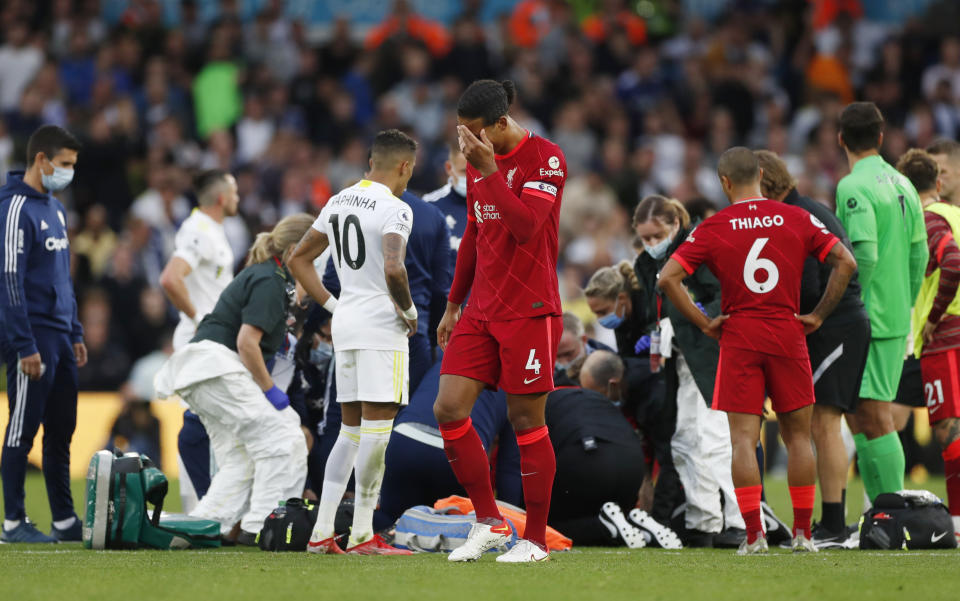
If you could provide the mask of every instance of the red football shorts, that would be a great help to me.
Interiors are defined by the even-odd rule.
[[[945,351],[922,356],[920,361],[924,396],[926,400],[930,424],[935,423],[947,418],[955,418],[960,417],[960,374],[957,369],[960,365],[960,352],[956,348]]]
[[[491,389],[502,388],[509,394],[532,394],[549,392],[554,389],[553,377],[557,346],[562,332],[562,320],[560,316],[546,316],[494,322],[482,321],[466,316],[461,317],[449,341],[443,357],[441,373],[466,377],[483,382]]]
[[[765,398],[769,394],[775,413],[787,413],[814,403],[815,396],[809,358],[792,358],[721,345],[720,354],[712,404],[714,409],[730,412],[762,415]]]

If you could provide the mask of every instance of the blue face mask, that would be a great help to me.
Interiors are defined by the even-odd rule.
[[[53,165],[53,173],[48,175],[41,172],[41,181],[44,188],[50,192],[56,192],[64,189],[70,184],[74,175],[74,170]]]
[[[311,349],[310,354],[310,362],[321,369],[326,367],[329,363],[333,354],[333,349],[331,345],[321,340],[316,348]]]
[[[656,260],[662,259],[665,255],[667,250],[672,242],[671,238],[667,237],[657,244],[653,246],[644,245],[646,253]]]
[[[458,175],[455,184],[450,177],[449,179],[453,189],[460,196],[465,198],[467,193],[467,187],[466,174],[462,175],[463,176]]]
[[[625,318],[616,314],[620,304],[619,298],[612,312],[598,319],[598,323],[602,326],[609,329],[617,329],[623,322]]]
[[[650,256],[656,260],[660,260],[664,257],[676,234],[676,231],[674,231],[658,243],[656,245],[650,246],[644,244],[644,249]]]

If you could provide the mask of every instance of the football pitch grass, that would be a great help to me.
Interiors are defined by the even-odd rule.
[[[798,555],[776,549],[767,557],[737,557],[732,550],[699,550],[667,551],[658,549],[580,548],[553,555],[553,561],[541,565],[498,565],[491,554],[474,564],[449,564],[442,554],[422,554],[411,557],[310,556],[304,553],[266,553],[253,549],[228,548],[202,551],[87,551],[77,543],[58,545],[0,545],[0,600],[95,600],[99,601],[180,600],[218,601],[327,598],[400,600],[515,599],[617,599],[677,601],[697,600],[792,599],[814,600],[959,599],[960,595],[960,551],[900,552],[837,551]],[[32,473],[28,481],[28,512],[41,529],[48,532],[49,523],[42,478]],[[791,516],[785,481],[769,480],[768,498],[777,513],[789,523]],[[943,497],[944,480],[933,478],[921,485],[907,484],[914,488],[926,488]],[[851,522],[860,506],[859,481],[851,482]],[[176,483],[172,482],[168,508],[175,511],[179,505]],[[79,510],[83,500],[83,482],[73,483]]]

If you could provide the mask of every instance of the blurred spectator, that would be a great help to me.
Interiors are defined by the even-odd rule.
[[[457,78],[465,86],[475,80],[490,77],[492,73],[491,62],[481,26],[475,19],[468,16],[462,16],[454,22],[452,29],[453,45],[441,64],[444,72]]]
[[[411,8],[408,0],[395,0],[392,13],[388,15],[382,23],[372,29],[368,34],[365,43],[367,49],[376,49],[390,39],[396,37],[407,37],[422,42],[435,57],[441,57],[449,51],[450,41],[449,34],[444,26],[414,13]]]
[[[30,40],[31,33],[28,24],[23,21],[15,21],[6,28],[4,35],[5,42],[0,48],[0,110],[5,112],[16,109],[20,103],[20,96],[43,64],[43,50]]]
[[[83,326],[88,350],[88,363],[78,370],[80,390],[117,390],[126,378],[130,360],[122,346],[115,341],[111,324],[111,304],[108,296],[101,290],[90,290],[84,298],[80,310],[80,319]],[[123,317],[130,320],[130,313]]]
[[[173,249],[173,239],[180,224],[189,215],[190,203],[182,193],[182,185],[175,168],[157,165],[147,173],[150,187],[135,199],[130,209],[133,216],[142,220],[159,234],[164,256],[169,256]]]
[[[68,44],[68,49],[60,63],[60,78],[66,90],[69,102],[85,107],[91,101],[92,89],[97,74],[95,62],[88,33],[83,29],[78,28],[71,32]]]
[[[98,280],[103,277],[117,244],[117,237],[107,222],[107,212],[103,204],[97,204],[90,207],[86,214],[83,228],[72,240],[71,248],[76,255],[85,262],[90,275],[93,280]]]
[[[240,78],[240,68],[233,60],[228,28],[222,27],[213,30],[206,64],[193,81],[193,93],[198,134],[204,139],[212,132],[221,128],[232,126],[240,115],[242,103],[239,90]]]
[[[237,159],[242,163],[252,162],[260,158],[267,149],[274,135],[275,125],[266,115],[264,104],[262,98],[256,95],[249,95],[245,102],[244,114],[237,125],[236,129],[237,135]]]
[[[934,99],[937,95],[940,84],[944,82],[949,85],[950,95],[954,98],[960,98],[960,38],[954,35],[944,38],[940,43],[940,62],[930,66],[923,73],[922,85],[924,93],[928,99]]]
[[[586,36],[595,44],[600,44],[606,41],[617,32],[621,30],[626,34],[626,38],[632,46],[637,46],[643,44],[647,41],[646,22],[636,14],[627,9],[623,0],[602,0],[601,5],[601,11],[587,16],[583,21],[581,26]]]
[[[319,49],[320,63],[325,73],[335,77],[341,77],[352,67],[360,51],[358,46],[353,40],[349,22],[344,18],[338,18],[334,24],[333,31],[330,39]]]

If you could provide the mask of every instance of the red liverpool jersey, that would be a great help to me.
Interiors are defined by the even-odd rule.
[[[466,314],[483,321],[499,321],[544,315],[561,315],[557,272],[559,215],[566,172],[565,157],[558,146],[541,137],[529,133],[509,154],[495,156],[499,170],[484,179],[471,165],[467,167],[467,190],[468,224],[459,250],[456,273],[450,294],[450,301],[460,304],[470,291]]]
[[[838,241],[815,216],[802,209],[767,199],[751,199],[742,201],[724,209],[698,226],[672,256],[691,275],[700,264],[706,264],[721,283],[722,311],[731,317],[722,325],[721,345],[795,358],[807,356],[803,325],[795,317],[799,310],[800,288],[804,262],[810,254],[822,262]]]

